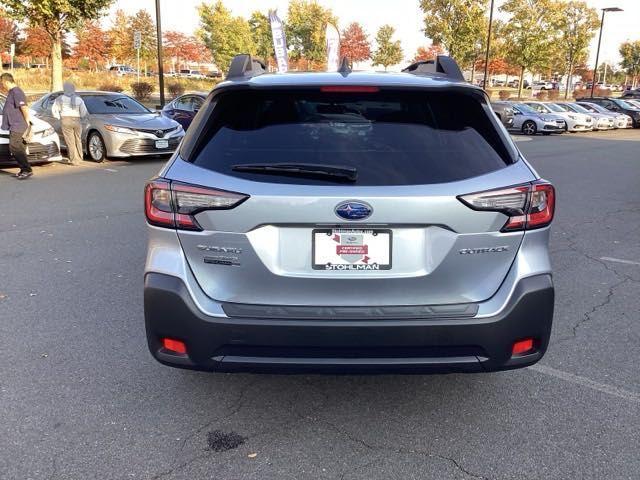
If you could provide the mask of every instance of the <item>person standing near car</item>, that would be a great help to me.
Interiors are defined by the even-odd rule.
[[[1,129],[10,131],[10,152],[16,160],[20,168],[20,172],[15,175],[16,178],[22,180],[28,178],[33,175],[32,169],[28,161],[27,147],[24,140],[25,132],[29,131],[30,123],[30,114],[26,98],[24,91],[17,86],[13,76],[9,73],[3,73],[0,77],[0,82],[3,88],[8,91],[2,114],[2,124]]]
[[[67,148],[70,165],[79,165],[83,158],[82,133],[82,118],[87,115],[87,109],[81,97],[76,94],[75,86],[70,82],[65,82],[63,86],[64,94],[57,97],[52,107],[52,115],[61,121],[62,132]]]

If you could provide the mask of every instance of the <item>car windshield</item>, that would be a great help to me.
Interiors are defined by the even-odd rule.
[[[90,114],[147,114],[151,111],[132,98],[124,95],[83,95],[82,97],[85,103],[87,109]]]
[[[627,101],[617,99],[612,101],[618,105],[618,106],[627,109],[629,109],[634,110],[639,108],[627,102]]]
[[[488,173],[503,168],[514,161],[480,100],[460,93],[395,91],[371,92],[269,91],[243,91],[220,94],[203,135],[196,140],[192,151],[183,152],[184,157],[198,166],[226,174],[257,181],[265,181],[265,175],[247,169],[247,165],[256,164],[273,166],[304,163],[316,166],[336,166],[357,171],[357,180],[351,185],[414,185],[455,181]],[[267,181],[281,183],[328,183],[327,179],[305,179],[271,175]],[[242,171],[233,168],[242,165]]]
[[[538,115],[539,112],[538,112],[529,106],[524,104],[520,104],[516,105],[513,105],[513,108],[523,114],[536,115]]]
[[[601,106],[602,105],[587,103],[589,104],[583,104],[585,108],[586,108],[591,111],[594,111],[599,113],[603,113],[610,114],[611,112],[605,108]]]
[[[581,105],[574,103],[566,106],[577,112],[582,113],[593,113]]]
[[[554,112],[558,112],[560,113],[570,111],[570,109],[565,106],[561,105],[553,104],[548,104],[544,105],[551,111]]]

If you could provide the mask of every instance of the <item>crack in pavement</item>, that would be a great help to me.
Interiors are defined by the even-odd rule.
[[[179,450],[176,454],[176,456],[182,453],[186,445],[186,443],[214,423],[220,421],[227,419],[237,414],[244,407],[246,394],[257,382],[257,379],[252,378],[243,386],[235,399],[232,403],[233,407],[227,414],[211,419],[199,427],[190,434],[185,437]],[[195,456],[189,459],[177,464],[166,470],[158,473],[151,477],[152,480],[158,480],[181,470],[198,460],[205,459],[217,452],[207,451],[206,452]]]
[[[49,477],[49,480],[53,480],[57,477],[58,471],[57,461],[57,457],[53,457],[52,466],[52,472]]]
[[[608,287],[608,291],[603,301],[593,306],[582,315],[584,316],[571,327],[572,334],[556,340],[556,343],[562,343],[576,338],[579,329],[593,319],[593,315],[599,310],[610,304],[613,299],[616,289],[628,282],[640,283],[639,281],[628,275],[619,271],[611,265],[603,260],[588,253],[579,248],[575,239],[580,233],[573,233],[566,238],[568,245],[553,253],[563,250],[569,250],[600,265],[620,279],[620,281]],[[619,211],[607,213],[603,215],[603,220],[608,216],[626,212],[621,210]],[[583,223],[583,224],[596,222],[596,220]]]
[[[493,480],[485,475],[472,472],[463,466],[460,461],[442,454],[436,453],[429,451],[415,449],[411,449],[404,447],[395,448],[388,445],[373,445],[328,421],[324,420],[318,421],[353,442],[358,444],[370,451],[378,451],[390,453],[410,455],[418,455],[429,458],[435,458],[446,461],[453,465],[454,467],[465,475],[474,478],[482,480]],[[342,475],[340,478],[344,478]]]
[[[461,462],[451,457],[441,454],[423,450],[411,449],[404,447],[395,448],[386,444],[378,445],[374,445],[338,426],[327,420],[316,419],[308,417],[304,417],[313,422],[320,423],[328,427],[336,433],[345,437],[350,441],[361,446],[368,451],[373,452],[383,452],[410,455],[420,455],[429,458],[435,458],[449,462],[460,472],[469,477],[484,480],[491,480],[490,478],[481,474],[474,473],[463,466]],[[347,476],[369,466],[376,460],[341,473],[339,479],[344,480]],[[330,399],[327,393],[306,379],[306,384],[320,393],[324,398],[324,405],[328,404]]]

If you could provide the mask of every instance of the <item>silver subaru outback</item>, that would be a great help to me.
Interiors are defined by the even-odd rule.
[[[234,58],[227,79],[211,92],[174,157],[144,189],[149,242],[144,281],[144,304],[148,344],[153,357],[169,366],[218,371],[335,372],[481,372],[530,366],[542,358],[548,345],[553,316],[554,292],[548,250],[549,227],[554,214],[554,186],[543,180],[524,159],[493,112],[484,90],[466,83],[456,63],[448,57],[413,64],[400,73],[354,73],[345,66],[333,73],[265,74],[261,64],[245,55]]]

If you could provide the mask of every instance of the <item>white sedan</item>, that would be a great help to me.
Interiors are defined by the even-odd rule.
[[[50,124],[37,118],[33,114],[31,117],[33,133],[33,140],[27,146],[27,150],[28,160],[30,164],[58,161],[63,160],[60,151],[60,141],[58,135]],[[0,165],[5,166],[17,166],[15,159],[11,156],[9,148],[9,132],[4,130],[0,130]],[[6,98],[6,97],[0,94],[0,121],[2,117],[1,114]]]
[[[554,114],[563,118],[566,123],[566,130],[570,132],[587,131],[593,130],[593,118],[589,115],[573,112],[568,109],[562,108],[552,103],[532,101],[530,102],[524,102],[530,107],[542,114]]]

